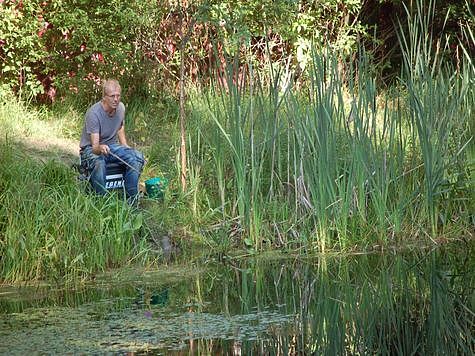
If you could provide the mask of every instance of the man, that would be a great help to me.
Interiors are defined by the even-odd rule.
[[[136,204],[138,199],[138,184],[144,161],[142,153],[128,146],[124,129],[125,107],[121,100],[121,87],[117,80],[106,80],[103,85],[103,96],[101,100],[90,107],[86,114],[80,142],[80,150],[81,162],[90,173],[90,181],[95,192],[101,195],[106,194],[106,165],[110,163],[118,163],[124,165],[125,170],[124,183],[127,199],[130,204]]]

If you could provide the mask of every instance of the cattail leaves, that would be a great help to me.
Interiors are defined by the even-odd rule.
[[[240,242],[257,250],[262,247],[262,241],[272,241],[279,245],[305,241],[322,251],[328,248],[348,248],[357,242],[367,245],[395,242],[407,235],[436,237],[441,228],[467,229],[470,224],[468,200],[449,200],[449,196],[470,196],[470,151],[472,136],[470,122],[474,93],[468,79],[474,68],[469,66],[455,76],[450,66],[442,66],[440,58],[430,62],[432,53],[424,39],[425,34],[417,30],[410,39],[400,37],[410,51],[406,63],[416,63],[414,71],[402,73],[399,85],[382,90],[371,73],[371,62],[362,51],[356,65],[343,66],[337,55],[329,51],[314,52],[308,73],[308,90],[289,87],[282,91],[278,75],[268,82],[263,82],[258,74],[242,69],[253,67],[251,63],[229,65],[225,88],[218,82],[203,102],[200,97],[192,99],[196,108],[208,107],[206,115],[198,115],[201,122],[212,122],[204,135],[202,152],[207,152],[217,164],[216,175],[209,178],[218,182],[221,210],[226,207],[222,219],[239,219]],[[420,40],[419,47],[428,49],[423,58],[418,58],[411,45]],[[420,25],[426,24],[424,19],[418,19]],[[227,161],[222,152],[229,153]],[[288,233],[282,234],[285,225]]]

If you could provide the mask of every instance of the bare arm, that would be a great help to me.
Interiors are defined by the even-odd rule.
[[[93,133],[89,136],[91,137],[92,151],[94,154],[98,155],[105,154],[103,155],[108,155],[110,151],[108,145],[103,145],[99,144],[99,133]]]
[[[119,142],[122,145],[129,147],[127,143],[127,139],[126,138],[124,126],[122,126],[117,133]]]

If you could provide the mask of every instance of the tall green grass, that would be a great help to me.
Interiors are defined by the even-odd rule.
[[[473,221],[473,144],[473,63],[466,59],[460,70],[443,61],[432,49],[427,23],[431,19],[420,11],[409,16],[409,34],[400,34],[406,65],[397,86],[382,90],[371,73],[371,63],[362,51],[356,63],[343,67],[338,55],[329,50],[314,51],[308,74],[309,89],[282,88],[279,71],[270,82],[262,82],[258,73],[253,72],[251,63],[239,64],[237,60],[229,60],[224,85],[218,83],[193,97],[190,150],[198,154],[191,158],[191,169],[201,174],[199,181],[208,183],[208,189],[204,190],[200,204],[194,204],[195,215],[215,219],[217,225],[227,227],[229,234],[253,249],[260,249],[268,242],[276,245],[309,244],[322,251],[331,248],[345,249],[356,245],[371,246],[398,242],[412,238],[435,239],[441,235],[456,237],[470,233]],[[247,68],[246,80],[241,81],[243,68]]]
[[[7,282],[14,282],[46,279],[47,280],[69,281],[89,277],[95,273],[113,267],[123,266],[133,262],[143,262],[147,260],[148,245],[139,231],[142,227],[142,215],[131,210],[125,202],[112,195],[102,198],[86,193],[86,183],[77,181],[78,173],[65,163],[56,159],[48,150],[39,152],[29,143],[25,143],[23,136],[25,128],[35,127],[37,118],[34,110],[28,110],[19,102],[10,98],[1,102],[0,110],[0,206],[0,280]],[[38,140],[38,132],[32,132],[32,137]],[[15,121],[20,118],[26,122],[20,125]],[[56,133],[49,131],[50,138]]]
[[[63,163],[55,161],[48,161],[44,163],[35,162],[23,154],[16,152],[11,143],[2,142],[1,147],[1,160],[3,165],[0,175],[1,184],[0,195],[1,276],[1,280],[14,282],[46,279],[50,280],[67,281],[89,277],[95,273],[109,268],[127,265],[135,259],[145,260],[147,248],[144,240],[135,237],[142,224],[141,215],[137,215],[121,200],[112,195],[106,198],[95,197],[85,194],[86,185],[80,186],[74,171]]]

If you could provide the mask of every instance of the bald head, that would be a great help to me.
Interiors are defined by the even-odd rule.
[[[114,79],[109,79],[104,81],[102,91],[103,97],[109,95],[114,92],[121,92],[121,87],[118,81]]]
[[[118,81],[113,79],[108,79],[103,84],[103,93],[102,104],[105,111],[111,115],[114,113],[120,103],[121,99],[121,89],[120,85]]]

